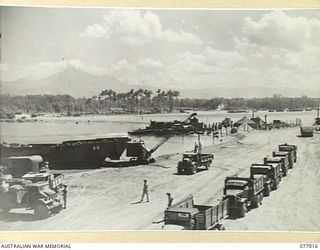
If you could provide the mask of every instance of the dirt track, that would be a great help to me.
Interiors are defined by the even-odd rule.
[[[189,194],[193,195],[197,204],[212,204],[221,198],[224,178],[237,173],[241,176],[248,176],[250,163],[261,163],[264,156],[271,154],[278,144],[287,142],[298,145],[298,160],[294,167],[282,181],[278,190],[271,193],[270,197],[264,198],[262,206],[249,212],[245,218],[234,220],[226,220],[224,224],[228,230],[299,231],[320,231],[320,198],[319,194],[320,180],[320,135],[316,134],[313,138],[298,138],[298,128],[292,128],[270,131],[258,131],[225,137],[221,144],[205,148],[205,151],[214,153],[215,159],[210,169],[191,176],[179,176],[175,174],[177,163],[182,155],[175,154],[159,157],[156,163],[149,166],[142,166],[119,169],[115,168],[92,170],[85,172],[66,172],[65,182],[69,185],[68,202],[68,208],[57,215],[43,221],[33,221],[32,212],[22,214],[19,210],[13,211],[10,216],[5,218],[0,213],[0,230],[17,231],[42,230],[142,230],[161,229],[161,223],[152,223],[162,220],[167,201],[166,193],[171,192],[174,198],[174,202],[182,199]],[[148,179],[151,202],[137,203],[140,199],[144,179]]]

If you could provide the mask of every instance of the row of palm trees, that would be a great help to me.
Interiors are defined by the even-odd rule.
[[[121,108],[128,111],[133,112],[138,112],[143,110],[147,110],[156,109],[160,111],[168,111],[172,113],[175,101],[177,102],[180,92],[175,90],[169,90],[167,91],[159,89],[154,93],[150,90],[141,88],[136,90],[132,89],[127,92],[122,93],[118,93],[111,89],[103,90],[98,94],[88,99],[87,103],[94,101],[98,103],[100,109],[103,108],[107,110],[111,110],[111,108]]]

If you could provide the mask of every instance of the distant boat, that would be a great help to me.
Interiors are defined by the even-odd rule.
[[[248,113],[248,111],[246,110],[228,110],[227,113]]]

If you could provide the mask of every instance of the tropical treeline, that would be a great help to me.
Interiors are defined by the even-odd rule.
[[[218,108],[227,110],[250,109],[266,109],[270,110],[289,109],[300,109],[315,108],[319,106],[320,102],[320,98],[310,98],[306,96],[293,98],[283,97],[280,95],[275,95],[270,98],[233,98],[229,99],[223,98],[201,99],[195,99],[181,98],[179,91],[170,90],[166,91],[159,89],[155,92],[145,89],[140,89],[136,90],[132,89],[130,91],[122,93],[118,93],[112,90],[105,90],[90,98],[75,98],[69,95],[28,95],[22,96],[4,95],[0,95],[1,106],[0,110],[1,114],[13,114],[18,112],[37,113],[59,113],[63,114],[88,113],[97,113],[101,114],[118,113],[150,113],[178,111],[187,109],[202,110],[213,110]]]

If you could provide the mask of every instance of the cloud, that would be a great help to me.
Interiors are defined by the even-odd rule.
[[[111,35],[111,31],[107,28],[109,27],[104,27],[99,24],[92,24],[94,25],[90,25],[86,28],[85,32],[80,34],[81,36],[94,37],[99,38],[103,37],[107,37]]]
[[[130,10],[123,10],[114,10],[104,16],[102,24],[94,24],[87,27],[84,33],[81,33],[82,36],[93,37],[102,37],[109,38],[112,36],[117,38],[124,43],[131,45],[143,45],[155,40],[161,40],[171,42],[175,42],[199,45],[203,42],[195,34],[187,32],[181,30],[177,31],[170,29],[163,29],[161,22],[158,16],[150,11]]]
[[[297,17],[291,17],[282,11],[278,10],[264,14],[258,21],[254,21],[251,17],[247,17],[244,19],[243,32],[244,39],[250,43],[262,46],[276,47],[294,50],[302,50],[305,46],[314,45],[320,41],[320,20],[314,19],[310,19],[301,16]]]

